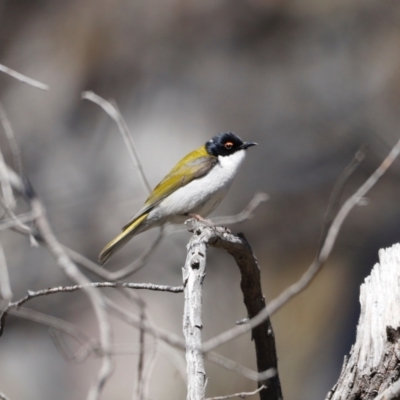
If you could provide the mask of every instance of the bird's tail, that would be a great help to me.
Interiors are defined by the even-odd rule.
[[[114,252],[115,252],[125,245],[137,232],[140,227],[142,222],[146,220],[148,213],[142,215],[136,219],[130,224],[128,226],[124,227],[123,232],[116,237],[109,243],[104,247],[99,256],[99,261],[101,265],[105,264]]]

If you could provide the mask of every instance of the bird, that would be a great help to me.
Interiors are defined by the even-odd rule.
[[[114,253],[122,247],[131,239],[138,234],[155,227],[161,226],[167,223],[179,224],[192,217],[202,220],[216,209],[225,196],[237,172],[245,157],[247,148],[258,144],[253,142],[246,142],[232,132],[225,132],[216,135],[199,148],[191,152],[181,159],[153,190],[142,207],[122,228],[122,232],[104,247],[99,256],[100,265],[104,265]]]

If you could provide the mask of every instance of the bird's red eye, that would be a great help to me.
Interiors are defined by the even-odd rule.
[[[228,142],[224,145],[225,147],[225,148],[229,150],[232,149],[233,145],[233,143],[232,142]]]

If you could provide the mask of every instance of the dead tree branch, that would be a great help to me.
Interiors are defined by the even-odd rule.
[[[97,400],[105,383],[112,372],[112,365],[110,352],[111,340],[111,329],[105,309],[104,299],[98,291],[89,285],[90,281],[86,278],[67,254],[62,246],[58,241],[53,232],[48,221],[45,208],[33,189],[29,181],[25,177],[21,177],[10,168],[8,167],[8,175],[10,183],[14,189],[22,195],[30,205],[32,211],[36,216],[34,223],[37,231],[36,236],[37,240],[47,248],[54,258],[59,266],[69,278],[81,285],[88,285],[84,290],[88,296],[97,317],[100,334],[100,340],[102,348],[102,365],[99,371],[96,382],[92,387],[88,395],[88,400]]]
[[[338,382],[328,394],[326,400],[341,400],[350,399],[369,400],[398,399],[400,395],[399,373],[400,369],[400,329],[399,310],[400,288],[399,284],[400,278],[400,243],[379,252],[379,264],[375,265],[370,274],[361,286],[360,293],[361,311],[357,331],[356,341],[351,350],[349,358],[345,360]]]
[[[246,392],[236,393],[231,395],[212,397],[213,398],[208,398],[205,400],[223,400],[230,399],[235,397],[246,398],[249,396],[255,395],[265,388],[265,387],[263,384],[262,386],[255,390],[251,392]]]
[[[243,235],[234,236],[227,228],[211,226],[206,223],[192,219],[187,222],[190,231],[194,232],[192,240],[201,243],[205,247],[201,250],[199,259],[205,259],[206,246],[208,245],[226,250],[229,254],[233,256],[240,270],[241,276],[241,287],[249,319],[260,313],[265,307],[265,302],[261,287],[260,272],[259,266],[250,246]],[[282,399],[282,392],[278,373],[277,356],[274,336],[272,326],[268,317],[259,325],[252,330],[252,337],[254,341],[256,350],[257,368],[258,372],[266,371],[271,369],[277,372],[267,382],[263,381],[259,382],[259,386],[264,385],[267,387],[260,392],[260,400]],[[188,254],[193,250],[190,244]]]
[[[183,321],[183,328],[186,344],[186,350],[187,372],[188,377],[187,396],[187,400],[203,400],[205,397],[205,389],[207,381],[205,372],[203,356],[201,351],[202,341],[202,330],[203,326],[202,319],[202,284],[206,271],[206,250],[207,242],[199,235],[193,235],[187,247],[187,256],[185,264],[183,268],[183,281],[185,289],[185,297]]]
[[[116,104],[113,104],[104,99],[93,92],[87,91],[82,93],[82,98],[93,102],[100,106],[116,123],[124,140],[126,146],[135,166],[139,172],[139,175],[145,188],[147,189],[148,193],[151,193],[152,188],[147,179],[135,145],[128,127],[118,108]]]
[[[43,83],[31,78],[16,71],[2,64],[0,64],[0,71],[10,76],[19,81],[27,84],[34,87],[45,91],[49,90],[49,86]]]

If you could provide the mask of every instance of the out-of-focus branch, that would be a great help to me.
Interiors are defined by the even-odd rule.
[[[8,168],[5,162],[2,152],[0,150],[0,183],[1,189],[3,196],[2,202],[6,210],[15,208],[15,200],[13,192],[8,174]]]
[[[268,194],[261,192],[257,192],[250,201],[241,212],[235,215],[228,216],[224,216],[213,218],[213,223],[216,225],[226,225],[238,223],[243,222],[252,218],[253,217],[253,213],[258,207],[261,203],[266,202],[269,198]]]
[[[319,243],[317,250],[317,258],[320,253],[325,242],[326,238],[335,216],[336,216],[339,206],[340,198],[343,192],[345,184],[346,184],[351,176],[365,158],[367,149],[367,145],[363,145],[356,153],[354,157],[341,174],[337,180],[334,186],[332,193],[330,197],[329,202],[325,216],[322,230]]]
[[[31,321],[37,323],[44,325],[50,328],[58,331],[70,337],[79,343],[84,346],[90,346],[92,351],[98,354],[101,354],[100,346],[97,341],[90,338],[86,335],[78,328],[74,325],[68,322],[52,316],[41,313],[32,309],[28,309],[20,306],[17,310],[13,309],[9,310],[9,313],[17,317],[23,318]]]
[[[181,350],[185,350],[186,344],[184,340],[179,336],[155,326],[148,321],[141,321],[139,316],[131,313],[111,300],[106,298],[106,304],[111,313],[112,313],[126,323],[137,328],[142,328],[147,333],[170,346]],[[211,351],[205,354],[206,359],[228,370],[233,371],[246,378],[257,382],[262,381],[274,376],[276,372],[274,370],[270,370],[259,373],[241,365],[217,353]]]
[[[37,237],[51,253],[59,266],[69,278],[81,285],[86,285],[91,282],[83,275],[74,262],[70,259],[62,246],[56,238],[47,219],[45,209],[39,198],[34,191],[30,183],[25,177],[21,177],[8,167],[10,182],[14,189],[22,194],[29,204],[33,213],[37,216],[35,220],[35,224],[37,231]],[[88,285],[85,289],[97,317],[100,334],[100,340],[102,348],[102,364],[95,383],[92,387],[88,395],[88,400],[97,400],[106,381],[111,374],[112,370],[112,366],[110,353],[111,337],[111,330],[105,310],[104,301],[100,293],[94,288]]]
[[[249,320],[247,324],[241,325],[224,332],[203,344],[203,351],[209,351],[251,330],[260,324],[282,307],[285,304],[308,286],[320,270],[330,254],[344,220],[352,209],[356,206],[387,170],[398,156],[400,151],[400,140],[399,140],[379,167],[361,187],[345,202],[332,222],[321,250],[314,261],[299,280],[290,286],[277,297],[273,300],[257,315],[253,318]]]
[[[151,187],[147,179],[135,145],[128,127],[118,108],[116,104],[113,104],[93,92],[89,91],[84,91],[86,92],[82,92],[82,98],[93,102],[100,106],[116,123],[122,136],[129,153],[133,161],[136,168],[138,169],[140,178],[141,178],[143,184],[149,193],[151,192]]]
[[[140,256],[128,265],[116,271],[108,271],[105,269],[81,254],[65,246],[63,247],[72,260],[97,276],[109,281],[118,281],[138,271],[145,266],[149,258],[161,242],[164,236],[164,231],[162,227],[157,237]]]
[[[11,399],[4,394],[5,393],[0,392],[0,400],[9,400]]]
[[[251,392],[245,392],[237,393],[230,395],[220,396],[208,398],[205,400],[224,400],[233,398],[238,397],[243,398],[243,399],[256,394],[258,393],[265,388],[267,387],[263,385],[257,389]]]
[[[258,192],[253,197],[250,201],[245,207],[242,211],[235,215],[217,217],[212,219],[213,225],[227,225],[231,224],[240,223],[252,218],[254,212],[258,207],[261,203],[266,201],[270,198],[266,193]],[[166,233],[168,234],[187,230],[187,228],[180,225],[171,225],[166,228]]]
[[[0,121],[7,139],[10,147],[14,162],[14,167],[20,176],[24,175],[23,174],[23,166],[21,152],[18,144],[16,140],[15,135],[10,122],[7,116],[4,107],[0,102]]]
[[[88,282],[90,283],[70,286],[62,286],[44,289],[37,291],[28,291],[28,294],[20,300],[14,302],[10,302],[3,311],[0,316],[0,337],[4,330],[4,326],[6,315],[11,309],[20,307],[28,301],[32,299],[57,293],[69,293],[85,289],[89,287],[98,288],[117,288],[142,289],[174,293],[182,293],[184,289],[183,286],[174,287],[165,285],[157,285],[150,283],[104,282]],[[1,246],[0,248],[0,268],[1,266]]]
[[[0,71],[10,76],[19,81],[27,84],[34,87],[45,91],[49,90],[49,86],[43,83],[31,78],[16,71],[4,65],[0,64]]]
[[[11,300],[13,296],[11,286],[9,279],[8,269],[3,247],[0,242],[0,294],[1,296],[4,300],[11,301]],[[1,328],[0,326],[0,330],[1,332]],[[1,317],[0,320],[1,322]]]
[[[104,385],[112,372],[112,365],[110,353],[111,339],[111,330],[106,312],[105,313],[104,300],[100,293],[88,285],[85,290],[91,302],[93,308],[96,314],[100,333],[100,338],[103,354],[101,368],[97,377],[97,381],[92,387],[88,395],[88,400],[97,400],[99,397]],[[66,275],[77,283],[83,285],[91,283],[81,272],[76,265],[67,255],[62,246],[58,241],[52,231],[45,215],[45,209],[37,196],[32,198],[31,205],[33,211],[38,210],[40,215],[36,220],[36,226],[41,237],[46,246]]]
[[[276,375],[276,369],[272,368],[262,372],[258,372],[246,367],[241,364],[237,362],[227,358],[218,353],[210,351],[210,352],[204,353],[204,358],[218,365],[227,370],[232,371],[246,378],[255,382],[259,382],[266,381],[272,378]]]

